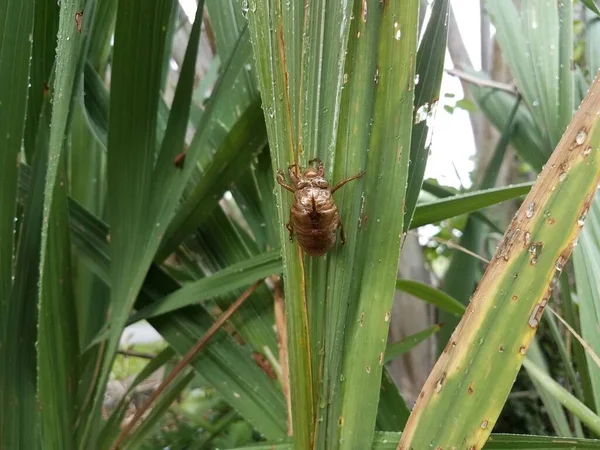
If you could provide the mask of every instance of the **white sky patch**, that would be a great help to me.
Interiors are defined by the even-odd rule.
[[[467,111],[456,107],[452,113],[445,110],[444,105],[454,106],[456,102],[464,97],[460,81],[456,78],[445,73],[442,80],[440,98],[434,124],[431,148],[425,174],[425,178],[436,178],[442,184],[457,188],[462,187],[470,187],[469,173],[473,168],[473,163],[470,158],[475,154],[474,139]],[[452,67],[448,53],[446,51],[445,70]],[[446,97],[447,94],[454,94],[453,98]]]
[[[162,336],[146,321],[141,321],[126,327],[120,339],[120,346],[125,347],[134,344],[150,343],[160,341],[162,340]]]
[[[180,5],[188,17],[191,23],[192,22],[193,22],[197,9],[197,4],[196,0],[179,0]]]
[[[425,178],[437,178],[441,184],[456,187],[470,187],[469,172],[473,170],[474,164],[471,159],[475,152],[474,139],[467,110],[456,108],[451,114],[442,107],[447,104],[452,106],[464,96],[460,82],[457,78],[444,73],[441,86],[440,99],[434,124],[431,151],[425,174]],[[480,52],[480,34],[479,0],[453,0],[452,5],[464,44],[476,70],[480,70],[481,65]],[[449,70],[453,65],[447,50],[444,67]],[[445,94],[454,94],[454,98],[448,98]]]

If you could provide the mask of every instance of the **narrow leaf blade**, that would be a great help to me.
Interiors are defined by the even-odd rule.
[[[481,446],[486,441],[508,395],[537,327],[550,294],[573,249],[573,241],[579,234],[600,180],[600,161],[595,154],[600,146],[600,121],[595,113],[600,106],[600,75],[595,81],[566,132],[507,231],[493,260],[489,265],[453,338],[453,345],[449,345],[436,364],[425,385],[400,442],[399,449],[429,445],[450,446],[454,445]],[[489,401],[477,408],[468,407],[476,396],[484,394]],[[490,369],[496,374],[493,381],[484,379]],[[509,328],[513,331],[509,335],[504,331]]]

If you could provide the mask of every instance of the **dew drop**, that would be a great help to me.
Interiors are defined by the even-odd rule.
[[[587,210],[583,210],[585,211],[579,217],[577,222],[579,227],[581,227],[584,225],[586,217],[587,217]]]
[[[587,136],[587,134],[585,130],[583,129],[579,131],[576,137],[576,143],[579,145],[583,144]]]
[[[535,207],[535,202],[531,201],[528,205],[526,212],[526,217],[528,218],[532,218],[534,213]]]
[[[434,389],[436,393],[439,393],[441,390],[445,381],[446,377],[446,372],[444,372],[439,380],[438,380]]]
[[[429,104],[425,103],[418,108],[415,114],[414,124],[417,124],[426,120],[428,116],[429,110]]]
[[[538,241],[538,242],[533,243],[529,248],[529,252],[532,256],[531,263],[531,265],[537,264],[536,263],[541,252],[543,247],[543,243]]]
[[[248,4],[248,0],[242,0],[241,8],[243,17],[246,18],[249,10]]]

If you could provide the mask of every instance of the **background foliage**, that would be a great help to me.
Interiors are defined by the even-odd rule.
[[[195,17],[187,17],[177,1],[5,0],[0,7],[0,107],[0,297],[0,449],[59,449],[364,448],[402,448],[410,438],[414,447],[460,445],[473,438],[486,448],[598,448],[600,431],[599,307],[600,227],[597,197],[583,216],[575,206],[589,203],[597,182],[597,114],[573,118],[600,68],[598,9],[592,1],[486,1],[481,24],[495,27],[496,56],[505,60],[477,71],[457,56],[450,2],[351,0],[300,4],[275,0],[199,0]],[[464,313],[488,266],[515,210],[526,216],[533,200],[546,254],[568,242],[574,246],[572,262],[563,261],[555,277],[523,271],[523,283],[542,292],[552,283],[552,313],[546,311],[535,335]],[[413,404],[425,380],[416,377],[408,355],[435,347],[420,369],[427,374],[461,319],[468,332],[483,329],[499,339],[532,339],[525,358],[513,356],[514,374],[490,376],[508,365],[501,356],[479,357],[461,338],[456,351],[469,354],[472,380],[506,386],[506,392],[489,391],[484,428],[481,405],[461,406],[461,417],[426,400],[441,380],[434,369],[414,410]],[[292,198],[275,183],[275,171],[295,162],[302,166],[319,156],[332,184],[365,169],[367,174],[334,194],[347,237],[322,258],[306,258],[284,228]],[[472,188],[456,190],[424,179],[447,48],[459,71],[466,95],[455,106],[469,109],[472,123],[497,138],[476,139],[479,157]],[[123,347],[123,329],[140,321],[149,324],[163,339],[157,344]],[[423,257],[429,283],[410,279],[399,262]],[[575,155],[561,140],[563,134],[582,147],[568,167],[546,164],[551,155]],[[436,231],[423,250],[410,254],[407,244],[424,225]],[[503,316],[511,323],[530,320],[530,307]],[[402,324],[423,322],[424,327],[388,340]],[[547,257],[536,266],[540,273],[554,271],[556,261]],[[482,290],[497,307],[508,292]],[[550,218],[559,220],[564,232],[543,233]],[[434,313],[424,316],[411,308],[425,304]],[[491,34],[482,34],[483,49],[491,47]],[[562,188],[535,195],[554,182]],[[537,250],[523,249],[524,262]],[[572,241],[585,221],[580,240]]]

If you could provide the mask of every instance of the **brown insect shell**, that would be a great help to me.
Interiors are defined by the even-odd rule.
[[[298,244],[310,256],[323,256],[336,242],[336,231],[340,223],[339,213],[330,191],[328,182],[313,168],[307,168],[294,182],[296,190],[294,194],[294,201],[291,207],[290,219],[292,230],[296,235]]]

